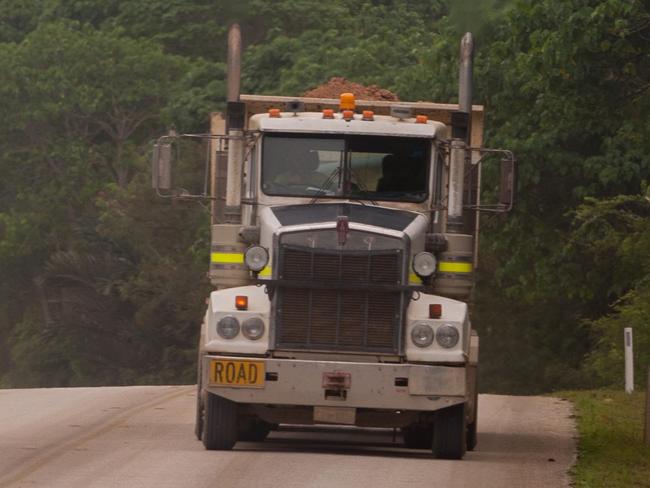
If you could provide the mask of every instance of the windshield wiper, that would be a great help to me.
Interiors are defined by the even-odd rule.
[[[335,177],[340,174],[340,167],[336,167],[330,174],[323,184],[318,188],[316,193],[309,204],[314,204],[320,197],[328,191]]]
[[[351,187],[353,178],[358,182],[354,184],[358,187],[358,193],[367,194],[371,192],[368,189],[361,181],[361,180],[356,173],[350,169],[350,179],[349,184],[350,188],[347,197],[350,199],[359,201],[363,205],[365,205],[362,197],[357,197],[353,196],[353,191]],[[377,202],[370,198],[366,198],[364,199],[370,201],[373,205],[377,206]]]

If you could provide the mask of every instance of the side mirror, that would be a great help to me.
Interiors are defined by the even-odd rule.
[[[159,142],[154,145],[152,157],[152,187],[157,190],[171,190],[171,168],[173,155],[171,142]]]
[[[499,202],[501,205],[511,208],[514,202],[515,180],[515,165],[513,159],[503,158],[500,163],[500,174],[499,197]]]

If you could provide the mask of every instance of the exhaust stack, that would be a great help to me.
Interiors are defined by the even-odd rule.
[[[230,26],[228,37],[227,70],[227,102],[238,102],[240,94],[241,74],[241,32],[239,24],[234,24]]]
[[[468,32],[463,36],[460,46],[459,85],[459,112],[452,116],[452,137],[450,155],[449,182],[447,231],[453,233],[463,233],[463,218],[462,214],[463,206],[465,164],[467,156],[467,149],[470,139],[472,103],[472,83],[473,53],[474,43],[472,34]]]
[[[243,155],[243,131],[245,123],[245,116],[242,105],[239,100],[241,79],[241,33],[239,24],[233,24],[230,28],[228,37],[227,80],[227,103],[228,151],[226,199],[226,220],[237,224],[241,218],[241,198]]]
[[[459,83],[459,111],[471,114],[472,108],[473,74],[473,58],[474,44],[473,35],[468,31],[463,37],[461,41],[460,50]],[[468,133],[468,138],[466,142],[469,142],[469,130]]]
[[[466,33],[461,40],[460,49],[459,78],[459,110],[451,114],[451,122],[452,134],[449,157],[447,217],[444,233],[447,243],[446,250],[438,254],[439,264],[435,279],[432,284],[433,293],[451,298],[465,301],[469,299],[474,285],[474,236],[471,229],[465,229],[463,211],[465,188],[465,170],[468,163],[469,152],[472,108],[472,70],[474,41],[471,33]]]
[[[241,59],[242,42],[239,24],[232,24],[228,36],[226,134],[227,132],[227,163],[226,196],[223,222],[212,226],[210,270],[209,275],[212,284],[218,289],[252,284],[250,278],[250,273],[244,263],[230,260],[233,255],[243,255],[249,245],[239,239],[242,216],[241,202],[242,190],[242,175],[244,160],[245,105],[240,101]]]

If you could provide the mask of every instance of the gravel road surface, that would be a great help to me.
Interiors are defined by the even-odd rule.
[[[238,443],[232,452],[207,452],[193,434],[195,386],[130,387],[0,390],[0,487],[86,488],[123,487],[179,488],[336,487],[392,488],[405,487],[500,487],[569,487],[567,472],[574,460],[576,435],[570,403],[555,398],[484,395],[480,397],[478,447],[461,461],[436,460],[427,452],[402,448],[399,433],[394,438],[392,430],[321,427],[282,427],[262,443]]]

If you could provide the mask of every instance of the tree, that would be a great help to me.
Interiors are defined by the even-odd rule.
[[[650,134],[644,109],[650,102],[647,68],[649,13],[646,5],[638,1],[548,1],[519,4],[507,14],[506,22],[501,22],[488,46],[483,49],[478,66],[477,84],[488,109],[491,144],[513,148],[519,160],[518,208],[507,222],[487,221],[483,248],[493,266],[483,268],[483,276],[491,285],[480,290],[483,310],[488,314],[492,303],[503,303],[504,295],[525,310],[506,315],[505,330],[529,337],[548,358],[536,361],[516,355],[516,344],[509,342],[511,362],[495,376],[516,378],[519,385],[532,383],[547,389],[572,377],[578,384],[583,361],[597,339],[584,324],[585,319],[595,319],[612,311],[611,305],[627,291],[629,284],[616,290],[606,277],[618,272],[625,274],[625,262],[594,264],[589,253],[571,246],[573,211],[586,197],[605,198],[620,194],[638,194],[650,167],[648,142]],[[531,376],[517,374],[525,361],[537,364]],[[596,276],[604,266],[611,266],[603,275]]]
[[[566,249],[566,254],[576,256],[572,262],[589,262],[589,272],[579,280],[575,276],[570,280],[576,294],[590,301],[602,301],[613,304],[608,313],[587,322],[595,338],[594,348],[589,352],[585,367],[595,384],[622,384],[623,358],[623,328],[633,327],[636,352],[636,379],[643,379],[645,367],[650,364],[650,273],[650,200],[645,196],[630,195],[601,200],[590,199],[576,210],[574,221],[575,226]]]
[[[136,174],[145,175],[151,143],[179,113],[173,102],[187,87],[187,74],[206,66],[164,53],[156,43],[125,38],[114,32],[99,31],[70,22],[40,25],[19,44],[0,44],[0,58],[6,68],[1,75],[0,100],[4,112],[14,116],[0,120],[0,170],[4,176],[0,184],[0,265],[3,274],[2,303],[11,303],[1,315],[0,333],[11,347],[13,372],[5,379],[13,384],[44,384],[57,385],[136,381],[143,364],[132,362],[143,349],[150,352],[142,357],[159,357],[141,329],[148,327],[153,338],[152,323],[133,329],[133,299],[120,291],[137,275],[143,256],[122,242],[117,246],[114,236],[98,232],[105,201],[128,200]],[[181,273],[193,268],[184,263],[193,259],[192,250],[176,249],[177,255],[166,257],[166,262],[177,260]],[[197,219],[179,221],[174,233],[188,231],[190,248],[196,237]],[[40,347],[49,353],[48,362],[39,367],[30,359]],[[137,191],[144,192],[142,175]],[[127,208],[132,219],[137,209]],[[156,238],[145,233],[143,240]]]

